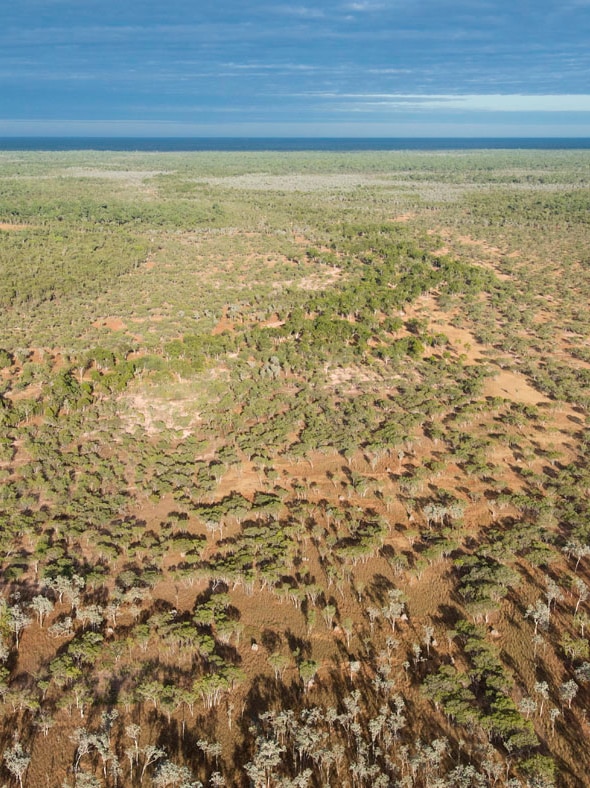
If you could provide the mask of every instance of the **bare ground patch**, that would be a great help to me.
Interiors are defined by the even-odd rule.
[[[25,224],[21,224],[5,222],[0,222],[0,230],[5,231],[21,231],[31,229],[31,225]]]
[[[407,212],[393,217],[393,221],[397,222],[406,223],[412,219],[416,216],[416,212]]]
[[[267,191],[306,192],[313,192],[333,189],[344,190],[351,190],[365,186],[390,186],[393,182],[386,177],[347,173],[311,174],[290,174],[251,173],[232,176],[197,178],[195,182],[236,189]]]
[[[301,289],[311,291],[323,290],[333,285],[342,278],[343,274],[340,268],[331,268],[323,267],[321,273],[312,274],[301,279],[298,284]]]
[[[140,426],[150,435],[158,435],[163,428],[181,431],[184,437],[191,433],[200,420],[198,405],[201,398],[200,393],[192,396],[187,386],[184,396],[167,399],[155,396],[151,396],[145,391],[134,393],[123,398],[122,416],[131,431],[136,426]]]
[[[106,328],[112,331],[119,331],[124,330],[128,327],[121,318],[117,317],[108,317],[103,319],[95,321],[92,326],[96,328]]]
[[[72,167],[61,173],[59,177],[86,178],[105,179],[135,184],[141,184],[146,180],[162,174],[169,174],[169,171],[155,170],[114,170],[95,168]]]
[[[488,378],[484,386],[484,395],[492,397],[501,397],[525,404],[536,405],[549,402],[550,400],[530,385],[524,376],[516,372],[505,370],[501,370],[492,378]]]

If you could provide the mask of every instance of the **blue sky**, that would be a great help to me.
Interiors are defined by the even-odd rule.
[[[0,135],[317,136],[590,136],[590,0],[322,0],[292,3],[251,0],[5,0],[0,31]]]

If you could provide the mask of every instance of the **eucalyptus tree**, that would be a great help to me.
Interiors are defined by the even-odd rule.
[[[36,595],[31,602],[31,608],[37,615],[40,628],[43,626],[43,621],[46,616],[50,615],[54,608],[53,602],[45,596],[41,595]]]
[[[195,779],[191,771],[188,767],[179,765],[169,760],[164,760],[157,768],[152,779],[152,784],[158,788],[203,788],[203,784],[199,781]]]
[[[19,784],[20,788],[23,786],[23,779],[31,760],[30,755],[25,752],[19,741],[16,741],[11,748],[6,751],[3,756],[6,767],[17,780]]]
[[[31,619],[26,614],[20,605],[16,604],[8,607],[6,611],[7,624],[10,630],[15,635],[15,643],[17,651],[18,651],[20,640],[20,636],[23,630],[30,625]]]

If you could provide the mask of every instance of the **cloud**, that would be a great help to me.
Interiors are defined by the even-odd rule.
[[[243,71],[248,72],[278,72],[310,72],[325,71],[325,68],[315,65],[311,65],[300,63],[243,63],[236,63],[231,62],[221,64],[221,66],[230,70],[234,70],[238,73]]]
[[[339,100],[352,99],[352,102],[341,104],[341,108],[358,111],[363,109],[386,108],[408,110],[457,110],[477,112],[590,112],[590,94],[541,94],[537,95],[509,94],[466,94],[462,95],[444,94],[412,94],[315,92],[301,95],[318,98]]]
[[[203,22],[192,24],[102,24],[11,28],[0,29],[0,42],[4,48],[13,47],[68,46],[95,45],[103,48],[112,45],[128,45],[136,49],[138,44],[181,45],[208,44],[212,42],[223,43],[268,37],[273,31],[265,26],[256,27],[243,18],[219,22]]]
[[[407,74],[414,73],[414,70],[409,68],[367,68],[366,72],[370,74],[381,75],[403,74]]]
[[[322,9],[306,6],[300,6],[282,5],[273,7],[274,12],[306,19],[318,19],[325,18],[326,14]]]
[[[371,0],[359,0],[361,1],[347,3],[342,7],[347,11],[361,13],[369,13],[383,10],[387,8],[386,4],[382,2],[375,2]]]
[[[415,96],[405,97],[409,103],[414,102],[414,108],[435,109],[446,109],[499,112],[590,112],[590,94],[570,95],[566,94],[532,95],[482,94],[484,95],[465,95],[461,96],[447,95],[429,96],[425,97]]]

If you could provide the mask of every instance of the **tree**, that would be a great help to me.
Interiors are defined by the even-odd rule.
[[[206,740],[198,740],[197,745],[202,751],[207,758],[213,758],[215,761],[215,766],[218,767],[219,763],[219,758],[222,752],[222,747],[219,742],[215,742],[211,743]]]
[[[430,654],[430,647],[434,642],[434,627],[430,625],[423,625],[424,634],[424,638],[423,642],[426,647],[428,657]]]
[[[136,693],[137,697],[143,700],[152,702],[155,708],[157,708],[159,702],[163,691],[163,686],[159,681],[147,679],[136,688]]]
[[[158,766],[153,779],[153,785],[159,788],[202,788],[202,783],[194,780],[191,772],[187,767],[178,765],[167,760]]]
[[[550,576],[547,580],[547,585],[545,594],[547,601],[548,606],[550,611],[552,604],[556,601],[561,601],[563,598],[563,594],[561,590],[557,584]]]
[[[233,685],[234,679],[239,677],[232,675],[233,671],[229,669],[222,673],[217,673],[205,674],[193,683],[193,691],[200,694],[204,701],[207,708],[210,709],[214,707],[220,702],[222,695],[230,691]],[[236,674],[240,672],[236,670]]]
[[[552,707],[549,711],[550,718],[552,730],[552,736],[556,735],[555,734],[555,724],[557,719],[561,713],[556,707]]]
[[[140,781],[140,783],[148,767],[153,763],[167,756],[164,750],[155,746],[155,745],[148,744],[140,750],[144,756],[144,761]]]
[[[347,649],[351,648],[350,647],[350,643],[353,632],[353,622],[350,617],[346,617],[342,622],[342,629],[345,635],[346,639]]]
[[[536,682],[534,686],[534,691],[541,696],[541,701],[539,711],[539,715],[541,716],[543,712],[544,703],[549,697],[549,687],[547,682],[543,681],[540,682]]]
[[[17,741],[4,755],[4,760],[7,768],[18,781],[21,788],[23,784],[23,777],[29,765],[31,759],[29,755],[25,753],[19,741]]]
[[[520,764],[520,768],[528,775],[529,779],[527,783],[532,788],[552,788],[555,784],[555,776],[556,768],[555,763],[552,758],[539,754],[534,754]]]
[[[525,696],[519,701],[518,706],[519,711],[524,714],[527,720],[529,719],[531,714],[534,714],[537,708],[537,704],[535,700],[531,697]]]
[[[313,684],[313,681],[319,667],[317,662],[313,660],[303,660],[299,666],[299,673],[306,689],[310,688]]]
[[[580,561],[584,558],[590,556],[590,546],[582,543],[574,539],[569,541],[565,546],[564,551],[569,557],[573,557],[576,559],[575,570],[577,572]]]
[[[15,637],[17,651],[19,647],[20,634],[24,628],[26,628],[31,622],[31,620],[17,604],[9,607],[7,610],[9,618],[8,619],[8,624]]]
[[[47,737],[49,731],[55,724],[55,720],[45,711],[41,711],[35,719],[33,724]]]
[[[256,753],[253,761],[247,763],[244,767],[245,772],[252,781],[254,788],[270,788],[271,784],[271,779],[274,768],[282,763],[284,753],[286,748],[273,739],[266,739],[262,737],[258,737],[256,741]]]
[[[278,652],[268,655],[268,661],[273,669],[276,680],[279,680],[290,663],[289,658],[283,655]]]
[[[334,617],[336,613],[336,609],[334,605],[328,604],[323,608],[322,613],[325,622],[327,627],[330,628],[332,627]]]
[[[72,578],[61,575],[57,575],[53,578],[49,578],[45,581],[45,585],[55,592],[58,597],[58,603],[62,603],[64,595],[71,607],[76,607],[79,601],[80,595],[80,591],[85,587],[85,580],[78,575],[73,574]]]
[[[382,614],[390,624],[393,632],[395,632],[396,621],[404,616],[405,608],[404,593],[399,589],[389,589],[387,596],[387,603],[381,610]]]
[[[534,606],[529,606],[526,611],[525,616],[527,618],[532,618],[534,622],[535,628],[534,632],[536,636],[539,627],[546,630],[549,625],[550,619],[550,607],[540,600],[538,600]]]
[[[48,598],[42,595],[36,595],[31,602],[31,607],[38,617],[39,626],[43,627],[43,619],[52,612],[54,605]]]
[[[577,614],[579,606],[582,602],[586,602],[590,593],[588,588],[584,582],[581,578],[576,577],[573,581],[573,585],[578,597],[575,608],[575,614]]]
[[[573,680],[569,680],[569,681],[562,683],[559,689],[559,693],[561,698],[568,703],[568,708],[571,708],[571,704],[577,693],[579,689],[577,683]]]

